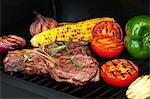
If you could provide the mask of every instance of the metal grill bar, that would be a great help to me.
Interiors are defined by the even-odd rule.
[[[51,79],[51,83],[50,81],[47,85],[47,87],[51,88],[56,85],[57,85],[57,82],[52,80]],[[44,84],[44,86],[45,86],[45,85]]]
[[[71,87],[73,85],[70,85],[66,87],[58,91],[63,92]]]
[[[24,74],[16,74],[15,77],[23,79],[25,76]]]
[[[63,84],[60,83],[52,87],[52,89],[55,89]]]
[[[125,92],[126,94],[126,89],[125,89],[121,91],[123,92],[121,94],[117,94],[115,97],[122,98],[120,97],[125,97],[121,99],[126,99]]]
[[[41,77],[39,76],[34,78],[33,78],[30,80],[28,81],[32,82],[39,79]]]
[[[24,80],[25,80],[31,76],[29,75],[27,75],[22,78]]]
[[[51,78],[48,77],[46,78],[45,78],[35,83],[39,84]]]
[[[83,88],[85,87],[79,87],[69,92],[69,94],[72,94],[82,89]]]
[[[119,91],[115,93],[111,96],[108,98],[112,99],[113,98],[122,92],[124,91],[122,90]]]
[[[53,83],[53,81],[52,81],[48,82],[49,83],[42,85],[46,87],[47,87]]]
[[[86,98],[92,95],[102,89],[103,88],[107,86],[105,85],[101,85],[103,86],[99,87],[91,92],[91,93],[86,94],[88,95],[83,96],[83,98]]]
[[[103,93],[102,93],[96,97],[99,98],[113,90],[113,88],[111,88],[107,90]]]

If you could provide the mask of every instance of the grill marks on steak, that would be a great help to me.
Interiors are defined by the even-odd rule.
[[[22,68],[25,67],[20,64],[22,63],[24,58],[21,52],[19,51],[13,52],[15,51],[11,52],[9,50],[9,52],[3,61],[4,65],[4,70],[8,72],[16,72],[22,69]]]
[[[59,82],[66,82],[71,83],[77,85],[83,85],[87,83],[87,82],[91,82],[93,81],[95,82],[100,80],[100,76],[99,71],[100,71],[98,65],[99,65],[97,61],[91,56],[90,51],[88,48],[87,44],[88,44],[87,42],[83,42],[73,43],[73,42],[67,46],[67,48],[69,52],[70,57],[66,55],[66,49],[65,49],[60,52],[56,53],[53,57],[57,58],[58,62],[59,60],[59,65],[58,65],[54,68],[49,70],[49,75],[54,79]],[[42,51],[48,53],[53,48],[55,48],[63,44],[64,43],[58,42],[50,45],[46,45],[42,47]],[[71,56],[74,56],[77,63],[81,65],[81,67],[74,66],[76,65],[71,61],[70,56]]]
[[[70,43],[67,47],[68,51],[69,49],[69,54],[72,55],[80,54],[87,55],[91,55],[90,51],[87,45],[89,43],[81,41],[76,43],[74,42]],[[46,45],[42,46],[40,50],[43,52],[45,52],[45,53],[50,55],[50,51],[51,53],[50,49],[51,51],[52,49],[62,45],[64,43],[60,42],[55,42],[57,43],[54,43],[50,45]],[[57,58],[61,56],[66,56],[66,49],[65,49],[60,52],[56,53],[53,57]]]
[[[61,82],[67,82],[77,85],[83,85],[87,83],[88,82],[95,81],[93,82],[99,81],[99,71],[98,64],[96,60],[90,56],[85,56],[81,54],[78,54],[75,56],[76,62],[80,63],[82,67],[81,68],[77,67],[70,61],[70,62],[66,64],[66,61],[68,61],[68,57],[61,56],[59,59],[60,65],[54,68],[49,72],[52,78],[54,78],[56,81]]]
[[[70,43],[67,47],[67,48],[69,51],[69,56],[65,54],[67,53],[66,49],[63,50],[57,53],[52,57],[50,56],[49,51],[53,48],[57,47],[63,44],[62,42],[57,42],[50,45],[44,45],[43,47],[35,49],[31,49],[16,51],[10,51],[4,60],[5,71],[10,72],[15,72],[19,71],[32,75],[32,74],[47,75],[51,76],[54,79],[59,82],[66,82],[77,85],[83,85],[87,83],[87,82],[91,82],[93,81],[95,82],[100,80],[100,76],[99,72],[100,72],[98,65],[98,62],[90,55],[90,51],[87,46],[87,44],[86,42]],[[78,67],[71,61],[70,56],[72,56],[75,58],[75,62],[79,63],[81,66],[82,67]]]
[[[10,51],[7,55],[3,62],[4,62],[5,70],[5,71],[10,72],[15,72],[20,71],[24,73],[26,73],[30,75],[35,74],[44,75],[48,75],[48,69],[51,68],[55,67],[55,63],[48,58],[43,56],[36,50],[32,49],[27,49],[29,50],[14,51]],[[28,56],[28,60],[27,58]]]

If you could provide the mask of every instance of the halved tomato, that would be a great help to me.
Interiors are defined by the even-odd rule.
[[[117,37],[104,36],[100,36],[95,38],[92,40],[92,47],[93,51],[101,57],[104,58],[112,58],[120,55],[124,48],[124,44],[122,40],[121,42],[121,40],[116,38]]]
[[[123,59],[115,59],[110,61],[109,61],[105,63],[101,66],[101,75],[104,81],[109,84],[113,86],[120,87],[125,87],[132,83],[138,76],[139,73],[139,69],[138,68],[132,61]]]
[[[123,38],[123,33],[121,28],[119,24],[115,22],[109,21],[104,21],[100,22],[93,28],[92,33],[93,38],[97,37],[101,35],[106,35],[110,36],[117,37],[117,38],[122,40]]]

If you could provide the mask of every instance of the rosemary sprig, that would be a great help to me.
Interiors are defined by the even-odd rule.
[[[69,56],[70,58],[70,60],[66,61],[65,64],[69,63],[71,60],[73,64],[77,67],[82,68],[81,63],[80,65],[77,61],[76,63],[76,60],[74,56]]]
[[[80,64],[77,62],[76,61],[75,57],[70,55],[69,52],[69,50],[66,46],[66,51],[65,56],[66,54],[69,58],[70,56],[70,60],[66,61],[65,64],[69,63],[71,60],[73,64],[77,67],[82,68],[81,64]]]
[[[24,60],[23,63],[27,63],[25,62],[30,61],[32,60],[26,55],[22,55],[24,56]]]
[[[66,48],[72,41],[72,39],[69,39],[67,42],[67,43],[57,47],[51,49],[52,54],[50,55],[52,56]]]
[[[66,47],[66,51],[65,55],[68,56],[70,56],[69,52],[70,52],[68,48],[69,47]]]
[[[76,63],[76,60],[74,56],[70,56],[72,57],[70,58],[74,65],[80,68],[82,68],[81,63],[80,65],[77,61]]]
[[[69,39],[66,44],[64,44],[60,46],[53,48],[49,51],[51,55],[52,56],[61,51],[65,49],[66,47],[66,53],[64,54],[68,56],[69,57],[71,57],[69,58],[71,59],[64,63],[66,64],[70,62],[71,60],[75,66],[82,68],[81,63],[80,65],[77,61],[76,63],[76,60],[74,56],[70,56],[69,52],[69,49],[67,47],[72,41],[73,40],[69,38]]]

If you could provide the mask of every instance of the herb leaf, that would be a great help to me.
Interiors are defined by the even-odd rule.
[[[24,60],[23,63],[26,63],[27,61],[31,61],[31,58],[26,55],[22,55],[24,56]]]
[[[51,56],[52,56],[66,48],[72,41],[72,39],[69,39],[67,42],[67,43],[57,47],[51,49],[52,53]]]
[[[76,58],[73,56],[71,56],[70,59],[70,61],[65,62],[67,63],[71,61],[72,61],[73,64],[77,67],[82,68],[81,63],[80,65],[77,61],[76,63]]]

